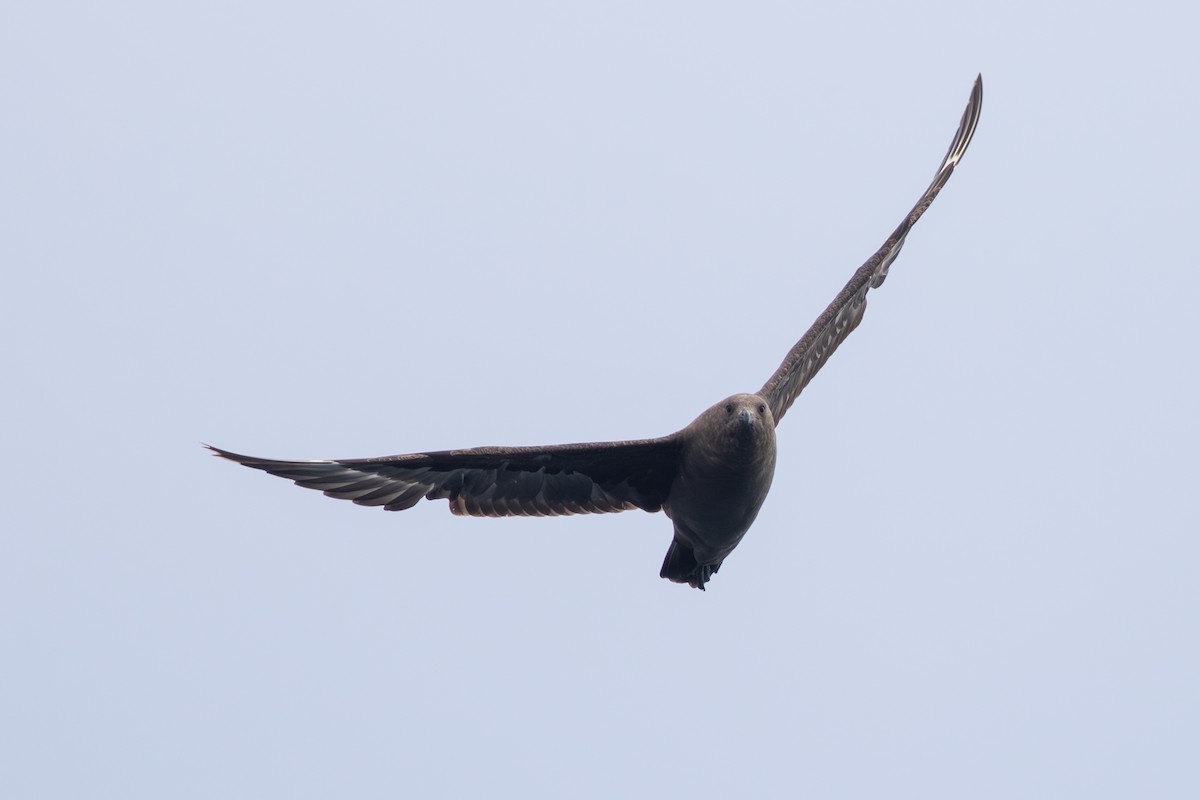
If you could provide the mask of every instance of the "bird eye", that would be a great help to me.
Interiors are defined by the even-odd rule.
[[[733,411],[733,405],[731,404],[725,404],[725,409],[727,413],[732,413]]]
[[[765,413],[766,408],[764,404],[760,404],[758,407],[758,411],[760,414]]]

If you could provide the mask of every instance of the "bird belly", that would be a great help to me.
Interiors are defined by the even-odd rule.
[[[767,495],[773,475],[774,461],[772,457],[769,464],[755,465],[746,470],[714,476],[690,475],[682,470],[673,485],[668,504],[663,507],[674,524],[676,538],[691,546],[698,564],[718,564],[735,548],[754,521]]]

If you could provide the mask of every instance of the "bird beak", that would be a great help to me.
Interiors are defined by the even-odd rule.
[[[753,425],[755,420],[751,412],[747,409],[742,409],[738,416],[741,423],[748,426]]]

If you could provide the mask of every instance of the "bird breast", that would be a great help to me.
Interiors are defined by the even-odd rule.
[[[680,466],[664,509],[675,525],[677,533],[692,545],[700,561],[723,558],[741,539],[753,522],[770,489],[775,465],[775,444],[773,434],[750,454],[743,448],[725,455],[709,450],[683,453]]]

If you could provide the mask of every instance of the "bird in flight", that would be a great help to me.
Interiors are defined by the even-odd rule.
[[[397,511],[410,508],[422,499],[447,499],[452,514],[478,516],[545,516],[628,511],[665,512],[675,531],[659,576],[703,590],[752,525],[771,487],[776,461],[775,429],[801,391],[863,318],[868,290],[882,285],[910,230],[943,188],[967,149],[980,118],[983,80],[978,76],[947,154],[920,199],[882,246],[860,268],[757,392],[735,394],[714,404],[679,432],[655,439],[526,447],[483,447],[362,459],[283,461],[241,455],[206,445],[218,456],[354,503]]]

